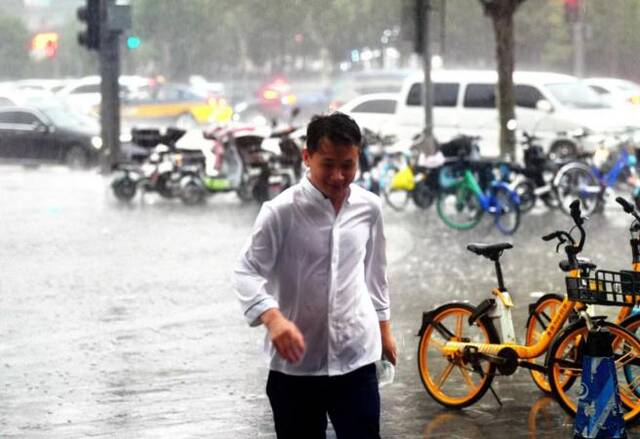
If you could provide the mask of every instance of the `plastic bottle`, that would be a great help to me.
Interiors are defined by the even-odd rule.
[[[378,384],[380,388],[389,384],[393,383],[395,375],[395,368],[393,364],[385,358],[376,361],[376,372],[378,380]]]

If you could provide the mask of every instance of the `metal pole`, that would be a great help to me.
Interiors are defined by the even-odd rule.
[[[574,75],[580,78],[584,77],[585,69],[584,40],[584,15],[585,1],[579,1],[577,8],[577,16],[572,28],[573,34],[574,56],[574,65],[573,67]]]
[[[446,0],[441,0],[440,7],[440,45],[439,54],[444,60],[446,51]]]
[[[100,109],[100,116],[104,153],[102,164],[102,172],[109,173],[117,162],[120,155],[120,145],[119,141],[120,127],[119,77],[120,73],[119,40],[119,33],[109,30],[103,25],[101,29],[100,59],[101,89],[102,99]],[[106,17],[109,0],[101,0],[102,17]]]
[[[423,152],[428,155],[433,154],[435,150],[433,135],[433,116],[432,112],[433,94],[431,76],[430,22],[431,4],[431,0],[421,0],[421,12],[423,16],[424,27],[421,29],[423,41],[423,55],[424,75],[423,98],[425,114],[424,135]]]

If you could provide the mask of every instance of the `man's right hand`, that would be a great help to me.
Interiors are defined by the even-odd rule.
[[[270,338],[278,353],[290,363],[297,363],[301,359],[305,349],[304,339],[301,333],[295,324],[284,317],[278,309],[273,308],[264,312],[260,317],[262,322],[267,328]]]

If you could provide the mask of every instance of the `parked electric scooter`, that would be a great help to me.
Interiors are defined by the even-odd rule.
[[[196,204],[202,202],[207,195],[218,193],[235,191],[241,200],[264,202],[291,185],[294,181],[293,172],[283,166],[282,158],[276,153],[263,148],[263,143],[266,134],[259,131],[254,127],[239,127],[231,128],[215,127],[204,132],[204,138],[211,140],[212,144],[202,147],[204,162],[200,165],[191,165],[186,170],[188,175],[180,182],[180,197],[185,204]]]
[[[139,189],[144,192],[155,192],[165,198],[174,198],[180,195],[180,180],[189,174],[188,170],[182,169],[184,154],[177,151],[176,142],[185,134],[184,130],[173,128],[167,128],[164,134],[157,129],[132,129],[132,142],[137,145],[149,149],[149,156],[140,164],[123,163],[116,166],[117,173],[112,181],[111,186],[114,194],[118,200],[127,202],[133,199]]]

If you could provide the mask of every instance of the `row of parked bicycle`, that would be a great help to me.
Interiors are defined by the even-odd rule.
[[[392,209],[403,210],[411,200],[420,208],[426,209],[435,204],[439,218],[450,227],[463,230],[475,227],[486,213],[492,216],[496,227],[505,234],[512,234],[518,229],[522,213],[529,212],[540,199],[548,208],[560,208],[568,214],[570,203],[576,199],[582,200],[584,214],[589,215],[601,208],[612,189],[629,191],[636,203],[640,203],[640,183],[636,175],[636,150],[631,136],[612,138],[613,142],[590,153],[584,152],[563,156],[545,154],[536,137],[525,132],[521,133],[524,164],[478,157],[477,137],[460,136],[438,146],[436,154],[426,157],[420,152],[419,141],[405,144],[381,137],[364,128],[357,183],[382,196]],[[251,125],[219,126],[196,132],[196,138],[190,137],[183,148],[180,143],[186,131],[170,128],[163,132],[156,129],[132,129],[132,141],[148,151],[138,162],[119,165],[117,174],[112,183],[113,192],[119,200],[129,201],[139,192],[155,192],[166,198],[179,198],[187,205],[202,203],[208,195],[234,191],[244,201],[266,201],[298,181],[304,172],[301,154],[305,139],[305,129],[291,124],[280,127],[259,127]]]
[[[536,137],[522,132],[523,166],[512,162],[480,158],[477,153],[477,137],[461,136],[439,146],[436,155],[425,157],[412,148],[397,149],[389,148],[380,156],[372,156],[369,167],[362,167],[372,175],[370,179],[390,206],[398,211],[404,209],[411,199],[420,208],[427,209],[435,202],[438,215],[449,227],[462,230],[474,228],[486,213],[492,214],[497,229],[506,234],[513,234],[519,226],[521,214],[530,211],[539,199],[549,208],[560,208],[569,215],[571,202],[578,199],[582,202],[584,214],[589,215],[602,208],[609,194],[615,189],[629,192],[636,203],[640,203],[640,183],[636,175],[636,149],[631,135],[614,137],[593,152],[581,152],[564,156],[550,156],[545,154]],[[367,133],[371,144],[384,144],[384,139],[377,138],[373,133]]]
[[[578,200],[571,202],[569,209],[573,224],[569,231],[560,230],[547,234],[541,239],[557,244],[556,252],[563,248],[567,258],[558,265],[566,275],[566,295],[545,294],[529,306],[524,343],[517,342],[511,314],[514,305],[502,275],[500,256],[513,246],[509,243],[469,244],[467,250],[494,262],[498,286],[492,290],[490,298],[475,306],[465,302],[450,302],[423,313],[419,334],[418,369],[425,388],[433,399],[448,408],[462,408],[474,404],[489,390],[501,402],[491,385],[494,378],[513,374],[520,367],[528,368],[537,388],[553,396],[568,414],[575,415],[579,404],[586,396],[587,390],[581,381],[583,370],[583,357],[589,355],[586,349],[587,340],[594,332],[607,333],[611,348],[608,355],[615,365],[610,382],[612,387],[607,395],[619,393],[621,405],[619,409],[608,398],[598,402],[600,429],[605,430],[604,420],[612,410],[619,410],[625,422],[632,423],[640,419],[640,308],[640,216],[632,203],[620,196],[615,199],[633,219],[630,228],[631,270],[596,270],[596,265],[580,255],[586,240],[585,219]],[[593,304],[620,307],[614,321],[609,323],[604,316],[594,316],[589,307]],[[590,400],[595,400],[599,395],[589,395]],[[605,434],[597,437],[622,437]],[[591,417],[596,412],[592,406]]]

